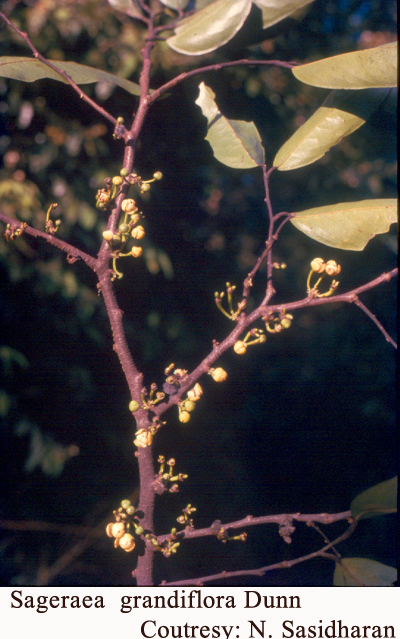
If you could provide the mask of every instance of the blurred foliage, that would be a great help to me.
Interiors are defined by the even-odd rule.
[[[395,474],[394,356],[376,327],[356,308],[332,305],[298,312],[291,328],[239,360],[233,352],[223,356],[229,379],[222,387],[204,379],[204,398],[189,426],[181,427],[174,412],[156,439],[156,454],[172,455],[189,478],[181,492],[157,501],[157,533],[171,529],[179,512],[189,501],[197,507],[195,526],[209,525],[216,517],[224,522],[251,514],[345,510],[360,491]],[[213,294],[229,281],[238,285],[252,268],[265,240],[267,227],[261,171],[235,171],[215,161],[204,137],[205,121],[195,101],[201,79],[211,87],[226,118],[253,120],[264,142],[268,166],[281,145],[321,104],[328,92],[299,83],[288,70],[275,67],[240,67],[189,79],[151,108],[139,145],[136,170],[146,179],[160,169],[165,178],[141,198],[147,232],[144,260],[123,264],[124,278],[116,286],[130,345],[147,383],[162,383],[162,370],[171,362],[190,370],[209,352],[213,339],[221,340],[232,327],[215,307]],[[2,450],[0,518],[95,525],[137,488],[138,478],[132,443],[133,428],[127,387],[111,345],[110,327],[92,275],[79,261],[70,267],[63,255],[38,240],[24,236],[13,243],[0,242],[0,321],[2,378],[0,400]],[[95,256],[106,221],[94,206],[96,190],[121,168],[122,142],[112,140],[112,129],[65,85],[45,80],[29,84],[0,79],[0,199],[3,212],[43,229],[47,206],[56,200],[62,224],[58,235]],[[243,29],[216,53],[191,59],[158,42],[153,52],[153,88],[197,65],[243,58],[308,61],[392,41],[396,38],[396,5],[392,0],[316,0],[299,22],[291,18],[263,32],[260,11],[254,6]],[[5,0],[0,7],[21,29],[28,31],[36,47],[48,58],[81,62],[138,81],[144,33],[142,25],[113,10],[105,0]],[[273,210],[293,211],[339,201],[396,197],[396,115],[382,110],[313,165],[271,177]],[[341,291],[360,285],[396,265],[396,237],[394,232],[374,238],[361,254],[325,248],[286,225],[273,257],[288,264],[286,271],[276,271],[277,303],[303,297],[310,260],[317,255],[342,264]],[[159,579],[177,579],[225,569],[253,567],[303,554],[320,547],[320,539],[300,527],[290,547],[271,529],[250,530],[247,544],[222,544],[213,538],[181,546],[178,556],[157,565]],[[42,567],[51,565],[77,540],[57,534],[1,531],[2,581],[9,584],[36,584]],[[110,550],[105,537],[51,581],[58,585],[129,584],[135,559]],[[365,556],[390,565],[394,561],[392,516],[363,522],[356,536],[339,548],[346,556]],[[314,562],[252,581],[256,585],[331,585],[334,566]],[[115,116],[130,122],[137,101],[120,89],[100,83],[83,89]],[[395,329],[396,283],[363,295],[363,300],[393,336]],[[15,33],[0,25],[1,55],[30,55]],[[261,300],[267,279],[263,268],[253,288],[250,306]]]

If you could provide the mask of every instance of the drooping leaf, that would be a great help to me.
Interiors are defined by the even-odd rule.
[[[40,79],[47,78],[67,83],[63,77],[46,65],[37,59],[17,56],[2,56],[0,59],[0,76],[20,80],[26,82],[33,82]],[[103,81],[119,86],[128,92],[135,95],[140,95],[140,85],[102,70],[72,62],[48,60],[55,66],[61,70],[65,71],[76,84],[80,85]]]
[[[175,10],[181,9],[182,10],[186,9],[187,5],[188,5],[190,0],[160,0],[162,4],[166,6]]]
[[[279,150],[274,160],[274,166],[283,171],[305,166],[319,159],[343,138],[357,129],[387,100],[392,89],[366,89],[360,91],[338,90],[332,91],[309,120],[304,123]]]
[[[397,579],[397,570],[392,567],[373,560],[362,558],[346,558],[341,560],[344,567],[337,563],[334,572],[334,586],[381,586],[383,587],[392,586]]]
[[[244,23],[251,9],[251,0],[216,0],[193,15],[182,20],[175,29],[175,34],[166,40],[169,46],[176,51],[188,55],[200,55],[213,51],[227,42],[237,33]]]
[[[142,18],[143,16],[142,12],[134,0],[108,0],[108,2],[114,9],[134,18]]]
[[[250,122],[229,120],[223,116],[214,100],[215,96],[214,92],[202,82],[199,86],[200,91],[199,96],[195,102],[201,108],[203,115],[208,119],[208,129],[206,140],[210,143],[216,159],[230,167],[246,169],[262,165],[264,161],[264,152],[259,134],[254,124]]]
[[[353,518],[364,519],[390,513],[397,512],[397,496],[398,482],[397,476],[380,483],[364,491],[355,497],[350,506]]]
[[[319,87],[327,88],[360,89],[376,87],[397,87],[397,41],[377,47],[335,56],[293,68],[292,71],[296,78],[308,84]]]
[[[262,14],[263,28],[267,28],[273,25],[296,12],[314,0],[254,0],[254,2],[261,10]]]
[[[376,199],[356,202],[349,202],[315,208],[299,212],[291,221],[295,227],[310,237],[323,244],[334,247],[349,250],[362,250],[368,242],[377,234],[387,232],[391,224],[397,221],[397,199]]]

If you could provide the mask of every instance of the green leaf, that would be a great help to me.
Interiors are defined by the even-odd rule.
[[[373,560],[362,558],[346,558],[341,560],[344,568],[340,564],[336,563],[334,574],[334,586],[392,586],[397,579],[397,570],[394,568]]]
[[[397,512],[397,496],[398,484],[397,475],[389,480],[380,483],[364,491],[355,497],[350,506],[351,511],[354,519],[364,519],[380,515]]]
[[[297,213],[291,221],[295,227],[310,237],[323,244],[337,248],[349,250],[362,250],[368,242],[377,234],[387,232],[391,224],[397,221],[397,199],[377,199],[354,202],[349,202],[314,208]]]
[[[0,76],[19,80],[27,82],[33,82],[39,79],[47,78],[59,81],[67,84],[67,81],[61,76],[39,60],[31,58],[14,56],[2,56],[0,59]],[[135,83],[98,69],[73,62],[58,61],[48,60],[55,66],[61,70],[65,71],[77,85],[88,84],[101,81],[119,86],[128,92],[135,95],[140,95],[140,87]]]
[[[215,96],[214,92],[202,82],[199,86],[200,91],[199,96],[195,102],[201,108],[203,115],[208,119],[208,130],[206,139],[210,144],[217,160],[233,168],[247,169],[262,165],[264,161],[264,152],[259,134],[254,124],[250,122],[229,120],[223,116],[214,100]]]
[[[397,87],[397,41],[374,48],[335,56],[293,68],[292,71],[296,78],[308,84],[319,87],[326,88],[359,89],[377,87]]]
[[[134,18],[143,18],[143,14],[139,8],[133,0],[108,0],[108,3],[116,10],[121,12]]]
[[[345,136],[350,134],[364,124],[365,120],[339,109],[321,106],[291,137],[280,149],[274,159],[273,163],[281,172],[302,167],[312,163],[319,159]]]
[[[273,25],[291,15],[308,4],[309,4],[314,0],[254,0],[254,3],[261,9],[262,15],[263,27],[264,29]]]
[[[166,40],[167,44],[176,51],[188,55],[200,55],[213,51],[227,42],[237,33],[244,23],[251,9],[251,0],[216,0],[193,15],[182,20],[175,29],[175,34]]]

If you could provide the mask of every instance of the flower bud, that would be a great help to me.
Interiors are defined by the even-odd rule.
[[[150,188],[150,184],[146,183],[143,183],[141,186],[141,193],[147,192],[149,191],[151,187]]]
[[[236,353],[241,355],[246,353],[247,349],[247,345],[242,341],[237,341],[234,346],[234,350]]]
[[[163,178],[163,174],[159,171],[157,171],[153,174],[153,178],[156,180],[161,180]]]
[[[185,402],[184,400],[183,407],[184,411],[191,412],[194,410],[196,405],[195,402],[194,402],[190,400],[186,400]]]
[[[181,411],[179,414],[179,421],[183,423],[188,423],[191,417],[189,412],[185,411]]]
[[[137,210],[136,203],[133,199],[124,199],[121,204],[121,208],[124,212],[131,213]]]
[[[320,274],[324,272],[325,268],[325,263],[323,259],[321,258],[314,258],[311,263],[311,267],[313,271]]]
[[[140,409],[140,405],[137,401],[133,400],[129,403],[129,409],[131,412],[135,412]]]
[[[341,271],[341,267],[333,260],[329,260],[326,264],[325,268],[326,272],[329,276],[333,276],[338,275]]]
[[[210,369],[209,373],[216,382],[222,382],[226,380],[228,375],[227,376],[227,372],[223,369],[221,368],[217,368],[215,369]]]
[[[107,230],[103,232],[103,238],[108,242],[112,241],[113,237],[113,234],[111,230]]]
[[[130,500],[124,499],[126,500],[122,500],[121,505],[121,506],[125,511],[130,505],[131,507],[131,503]]]
[[[127,176],[129,173],[128,169],[124,168],[123,167],[120,171],[121,178],[122,177],[127,177]]]
[[[122,177],[120,176],[116,176],[112,178],[112,184],[116,186],[118,186],[122,185],[123,181]]]
[[[187,394],[189,400],[195,402],[199,400],[203,393],[202,386],[201,388],[200,384],[196,383],[193,389],[189,390]]]
[[[143,248],[141,247],[136,246],[131,249],[131,253],[133,257],[137,257],[136,258],[141,256],[143,252]]]
[[[125,524],[121,522],[118,522],[113,524],[111,531],[112,531],[112,536],[117,539],[118,539],[122,538],[125,533]]]
[[[131,234],[132,238],[139,240],[143,238],[145,235],[145,231],[143,227],[144,226],[139,225],[132,230]]]
[[[151,433],[145,429],[139,429],[135,434],[136,436],[134,442],[135,445],[139,448],[144,448],[152,444],[153,437],[152,433]]]
[[[282,328],[287,329],[291,326],[291,320],[287,318],[283,318],[285,319],[282,319],[281,324]]]
[[[112,529],[114,524],[113,522],[111,523],[109,523],[106,527],[106,533],[108,537],[113,537]]]
[[[130,229],[129,225],[124,223],[119,226],[119,230],[122,234],[126,234],[129,233]]]
[[[126,533],[120,538],[119,542],[119,546],[124,550],[127,552],[132,552],[135,547],[135,543],[134,538],[131,534],[127,533]]]
[[[129,515],[133,515],[135,513],[135,509],[131,504],[126,510],[127,514]]]

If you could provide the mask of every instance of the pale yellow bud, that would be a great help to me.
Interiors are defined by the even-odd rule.
[[[112,533],[112,536],[117,539],[118,539],[122,538],[125,533],[125,524],[122,522],[118,522],[113,524],[111,529]]]
[[[236,353],[241,355],[246,353],[247,349],[247,345],[242,341],[237,341],[234,346],[234,350]]]
[[[108,230],[107,230],[103,232],[103,238],[107,241],[109,242],[112,241],[113,237],[113,235],[112,231]]]
[[[325,263],[323,259],[321,258],[314,258],[311,263],[311,267],[313,271],[320,274],[324,272],[325,268]]]
[[[179,421],[183,423],[188,423],[190,420],[190,413],[186,411],[181,411],[179,414]]]
[[[124,199],[121,204],[121,208],[124,212],[131,213],[136,211],[137,210],[136,203],[133,199]]]
[[[134,537],[130,534],[129,533],[125,533],[119,540],[119,545],[123,550],[127,552],[131,552],[135,548],[135,544]]]
[[[217,369],[210,369],[209,373],[216,382],[222,382],[226,380],[228,375],[226,371],[224,369],[220,368],[215,368]]]
[[[136,258],[141,256],[143,252],[143,248],[141,247],[136,246],[131,249],[131,253],[133,257],[137,257]]]
[[[330,276],[338,275],[341,271],[341,267],[333,260],[329,260],[326,264],[325,269],[326,273]]]
[[[143,227],[144,226],[139,225],[132,230],[131,234],[132,238],[139,240],[143,238],[145,235],[145,231]]]

